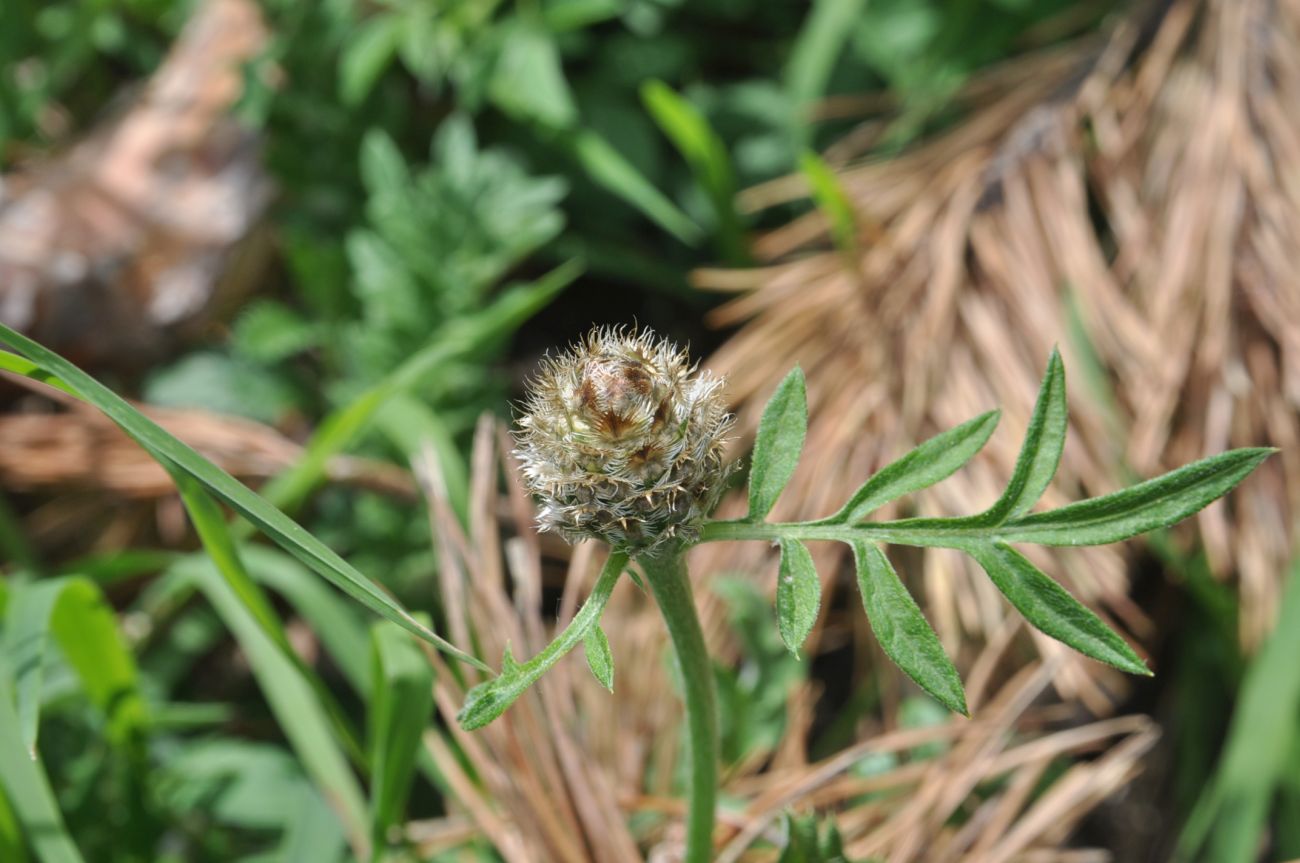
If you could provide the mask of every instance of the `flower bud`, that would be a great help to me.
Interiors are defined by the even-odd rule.
[[[642,553],[671,542],[693,540],[699,523],[717,504],[731,471],[722,454],[734,418],[726,412],[719,379],[697,371],[684,352],[648,331],[596,328],[567,353],[545,360],[534,378],[516,436],[526,487],[540,500],[539,528],[558,532],[571,542],[595,536],[621,549]]]

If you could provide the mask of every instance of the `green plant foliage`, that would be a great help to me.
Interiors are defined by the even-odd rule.
[[[852,495],[843,508],[827,521],[852,524],[860,522],[881,506],[907,494],[926,488],[946,478],[966,464],[984,445],[998,424],[1001,411],[991,411],[928,440],[907,454],[878,471]]]
[[[614,665],[610,647],[607,637],[599,625],[595,625],[589,629],[584,637],[584,650],[589,668],[594,676],[608,691],[613,692]]]
[[[800,156],[799,167],[810,188],[813,201],[830,224],[832,237],[836,247],[845,257],[847,262],[857,255],[858,247],[858,224],[857,215],[851,200],[842,185],[839,178],[821,157],[811,151],[804,151]],[[855,260],[853,266],[858,266]]]
[[[15,691],[7,658],[0,657],[0,781],[15,820],[21,825],[41,863],[81,863],[82,857],[67,830],[41,760],[33,756],[23,742],[24,734],[19,717],[14,708]]]
[[[61,379],[66,386],[75,388],[78,395],[102,411],[165,466],[189,475],[300,559],[349,595],[379,614],[453,655],[474,664],[479,662],[451,645],[421,624],[339,556],[262,498],[157,425],[94,379],[62,358],[0,323],[0,339],[26,355],[30,362],[39,364],[44,373]],[[0,365],[15,372],[26,364],[10,364],[6,354],[0,354]]]
[[[798,816],[788,812],[785,816],[786,843],[776,863],[850,863],[845,855],[839,831],[833,819],[827,819],[825,831],[819,831],[816,815]]]
[[[63,661],[77,674],[82,690],[105,718],[108,737],[117,746],[136,746],[143,740],[149,713],[139,690],[135,661],[118,631],[116,617],[97,586],[82,578],[65,577],[23,584],[12,590],[5,614],[3,649],[10,668],[16,669],[13,683],[24,744],[33,755],[36,749],[40,710],[45,695],[43,686],[48,646],[56,644]]]
[[[781,553],[776,598],[776,607],[779,629],[783,640],[792,653],[797,655],[799,647],[803,644],[816,621],[821,601],[821,586],[812,557],[805,545],[797,540],[784,540],[780,542]]]
[[[886,655],[924,689],[952,711],[967,715],[968,711],[960,678],[938,639],[884,553],[875,545],[859,541],[852,543],[859,588],[872,630]]]
[[[373,860],[382,860],[391,830],[402,822],[415,771],[417,754],[433,705],[433,670],[429,662],[408,633],[386,621],[372,627],[371,677],[373,688],[368,699],[371,777],[371,837]]]
[[[1258,859],[1258,843],[1273,805],[1286,808],[1280,823],[1286,825],[1297,812],[1294,777],[1295,754],[1300,746],[1300,728],[1296,720],[1300,707],[1300,626],[1300,563],[1293,563],[1285,586],[1274,633],[1248,667],[1220,761],[1211,781],[1206,785],[1181,834],[1176,860],[1207,860],[1242,863]],[[1283,835],[1284,841],[1295,842],[1294,832]],[[1278,859],[1291,855],[1284,849]]]
[[[1064,370],[1058,354],[1053,351],[1011,480],[995,505],[973,517],[908,519],[873,523],[854,523],[882,503],[948,476],[975,454],[987,439],[997,421],[997,412],[986,414],[920,445],[869,480],[834,517],[800,524],[770,524],[753,520],[708,523],[702,529],[701,540],[756,539],[779,541],[836,540],[853,546],[858,561],[859,580],[869,618],[886,653],[923,688],[951,708],[965,713],[959,680],[929,627],[875,544],[883,543],[954,548],[968,553],[982,566],[999,589],[1033,626],[1088,656],[1134,674],[1151,674],[1143,662],[1122,638],[1009,544],[1022,541],[1061,546],[1113,543],[1183,519],[1229,491],[1274,451],[1263,448],[1233,450],[1181,468],[1123,491],[1042,513],[1024,514],[1042,496],[1059,462],[1067,426]],[[786,413],[789,397],[779,391],[764,413],[764,422]]]
[[[777,629],[771,626],[771,605],[758,584],[751,578],[725,575],[714,580],[711,587],[726,605],[728,622],[733,636],[742,647],[740,663],[734,668],[715,665],[715,682],[718,690],[722,760],[727,764],[771,753],[779,744],[787,724],[789,694],[808,677],[808,664],[798,660],[785,644]]]
[[[793,473],[803,446],[807,429],[807,408],[805,386],[802,370],[796,367],[783,380],[765,407],[758,430],[751,464],[749,484],[749,520],[761,520],[768,514]]]
[[[507,651],[502,661],[502,671],[498,676],[471,689],[457,718],[463,729],[472,730],[482,727],[499,716],[543,674],[577,644],[583,642],[591,629],[599,626],[600,615],[628,561],[627,554],[620,552],[612,552],[587,600],[567,627],[541,652],[525,663],[519,665]],[[598,679],[605,683],[602,672],[592,668]],[[609,677],[612,683],[612,663]]]

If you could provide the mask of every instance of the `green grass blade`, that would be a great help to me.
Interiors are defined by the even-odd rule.
[[[41,863],[83,863],[83,859],[67,830],[41,761],[32,757],[23,744],[19,719],[14,707],[13,683],[7,663],[0,657],[0,782],[4,787],[7,799],[33,850]]]
[[[433,708],[433,669],[427,658],[407,633],[392,624],[378,623],[372,629],[371,677],[373,685],[369,700],[370,758],[371,766],[371,825],[372,861],[381,861],[390,829],[402,822],[424,730],[429,724]]]
[[[1171,525],[1197,512],[1232,489],[1276,450],[1268,448],[1245,448],[1230,451],[1195,462],[1129,488],[1101,497],[1073,503],[1047,512],[1033,514],[1007,522],[1000,531],[1008,541],[1058,546],[1097,545],[1120,541],[1163,526]]]
[[[1300,744],[1300,642],[1300,561],[1293,563],[1284,591],[1275,631],[1248,667],[1232,718],[1219,767],[1184,828],[1178,845],[1179,859],[1190,859],[1206,848],[1205,859],[1230,863],[1256,861],[1276,792],[1286,776],[1287,754]]]
[[[641,88],[642,101],[660,129],[672,142],[689,166],[696,180],[712,202],[717,221],[720,250],[724,259],[733,264],[743,263],[747,258],[742,230],[742,221],[735,205],[737,186],[734,170],[726,146],[701,113],[690,103],[661,81],[649,80]]]
[[[43,581],[19,587],[11,592],[6,606],[3,647],[3,654],[9,668],[13,669],[13,685],[22,743],[30,754],[35,755],[42,698],[46,649],[50,637],[49,628],[54,606],[67,582],[60,579],[55,581]]]
[[[907,494],[929,487],[946,478],[966,464],[986,443],[999,422],[1000,410],[988,412],[927,440],[900,458],[881,469],[859,488],[841,510],[828,521],[853,523],[860,521],[882,505]]]
[[[240,547],[240,553],[250,575],[259,583],[277,593],[286,600],[296,615],[304,620],[319,640],[325,651],[358,696],[364,697],[370,692],[371,680],[369,659],[370,638],[363,615],[356,607],[331,589],[295,559],[276,548],[251,544]]]
[[[279,619],[259,585],[249,575],[229,531],[222,511],[215,501],[194,478],[178,470],[172,470],[171,475],[204,549],[235,594],[269,637],[289,656],[293,653]]]
[[[1148,676],[1152,673],[1127,643],[1095,614],[1075,599],[1060,585],[1038,569],[1026,558],[1004,542],[991,542],[966,549],[986,572],[998,588],[1033,626],[1085,655],[1130,673]]]
[[[873,632],[887,656],[924,690],[949,709],[964,715],[969,715],[960,677],[939,640],[882,550],[874,544],[856,541],[852,545],[855,558],[858,582],[867,616]]]
[[[566,140],[572,154],[594,182],[621,198],[688,247],[698,244],[703,233],[698,224],[673,204],[620,153],[602,137],[590,130],[583,129],[568,136]]]
[[[811,138],[811,119],[807,114],[809,107],[824,95],[835,65],[853,33],[867,0],[817,0],[795,40],[784,75],[785,87],[799,114],[792,118],[795,137],[803,145]]]
[[[344,753],[334,736],[328,712],[322,704],[312,683],[308,681],[299,665],[289,658],[213,565],[205,560],[191,558],[177,564],[173,571],[192,579],[236,638],[278,724],[314,782],[334,808],[354,849],[368,849],[368,820],[363,796]]]
[[[976,518],[985,524],[996,525],[1029,509],[1043,494],[1056,471],[1064,445],[1068,420],[1064,368],[1058,351],[1053,349],[1019,456],[1006,490],[990,509]]]
[[[70,579],[51,616],[51,631],[66,661],[76,672],[88,697],[106,716],[109,739],[120,745],[134,745],[143,741],[148,727],[148,710],[140,690],[134,658],[119,630],[116,615],[97,586],[85,579]]]
[[[238,512],[292,554],[346,593],[373,611],[464,662],[483,668],[482,662],[458,649],[417,621],[385,592],[282,512],[142,414],[124,400],[66,360],[0,323],[0,339],[19,350],[48,374],[56,376],[75,391],[78,396],[101,410],[166,467],[180,469],[196,479],[210,492]],[[14,367],[0,361],[0,367]]]
[[[769,513],[794,471],[802,450],[807,430],[807,407],[805,383],[802,371],[797,365],[783,380],[765,406],[757,432],[750,471],[748,496],[749,506],[748,520],[760,521]]]
[[[594,587],[591,594],[565,630],[533,658],[521,664],[513,661],[507,652],[500,675],[471,689],[457,718],[464,730],[473,730],[483,727],[498,717],[544,673],[569,651],[584,639],[588,630],[599,623],[600,616],[616,584],[628,561],[628,554],[612,551]]]
[[[829,222],[835,246],[856,271],[858,264],[856,256],[858,249],[858,221],[855,209],[839,178],[820,156],[810,150],[801,154],[799,162],[800,170],[809,185],[814,203]]]
[[[796,655],[816,622],[821,602],[821,586],[812,557],[804,544],[796,540],[781,540],[780,545],[781,553],[776,596],[776,607],[779,632],[788,649]]]

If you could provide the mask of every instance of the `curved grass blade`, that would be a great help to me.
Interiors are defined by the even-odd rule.
[[[871,628],[886,655],[923,689],[948,708],[963,715],[969,714],[960,677],[937,637],[886,556],[877,545],[859,541],[851,543],[855,558],[858,582]]]
[[[991,542],[966,549],[983,568],[998,588],[1031,624],[1046,634],[1090,657],[1130,673],[1147,676],[1153,674],[1127,643],[1095,614],[1075,599],[1060,585],[1038,569],[1025,557],[1004,542]]]
[[[796,656],[816,621],[821,601],[821,585],[811,556],[806,546],[797,540],[784,540],[780,541],[781,554],[776,595],[776,607],[780,634],[788,649]]]
[[[672,142],[689,166],[697,182],[712,202],[717,220],[717,233],[721,256],[730,264],[741,264],[747,261],[741,218],[735,205],[736,181],[729,153],[724,143],[705,118],[692,104],[661,81],[653,79],[642,84],[640,94],[644,105],[660,129]]]
[[[954,428],[934,436],[877,472],[859,488],[841,510],[826,521],[854,523],[862,520],[879,507],[899,497],[928,487],[946,478],[967,463],[985,444],[997,426],[1002,412],[994,409]]]
[[[747,519],[753,521],[762,520],[769,513],[794,471],[804,443],[807,429],[807,410],[805,380],[801,368],[795,366],[782,381],[764,408],[756,436],[749,481],[749,512]]]
[[[41,761],[31,755],[23,745],[19,719],[15,711],[13,685],[7,663],[0,656],[0,782],[4,787],[8,801],[37,857],[43,863],[83,863],[83,859],[67,830]]]
[[[63,358],[0,323],[0,339],[19,350],[46,373],[59,378],[81,398],[98,408],[132,437],[165,467],[179,469],[192,476],[210,492],[238,512],[294,556],[368,608],[464,662],[486,669],[482,662],[457,648],[417,621],[385,592],[282,512],[139,412],[123,399]],[[1,362],[0,367],[17,370],[13,363]]]
[[[1236,486],[1276,449],[1269,448],[1242,448],[1206,458],[1129,488],[1097,498],[1077,502],[1046,512],[1032,514],[1007,522],[1001,532],[1007,541],[1056,546],[1100,545],[1120,541],[1157,528],[1171,525],[1197,512]]]
[[[1056,472],[1064,445],[1067,427],[1067,412],[1065,374],[1059,352],[1054,349],[1052,353],[1012,476],[1004,493],[994,505],[975,519],[981,523],[995,525],[1026,511],[1040,498]]]
[[[628,562],[628,554],[614,551],[608,559],[589,597],[565,630],[533,658],[521,664],[514,661],[508,651],[503,659],[502,671],[500,675],[473,688],[467,693],[465,703],[456,718],[464,730],[473,730],[483,727],[498,717],[544,673],[569,651],[584,639],[589,629],[596,625],[618,579]]]

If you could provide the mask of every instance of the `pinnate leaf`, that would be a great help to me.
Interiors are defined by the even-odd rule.
[[[793,473],[802,449],[807,429],[807,408],[805,382],[802,370],[796,366],[782,381],[765,407],[760,422],[755,443],[749,483],[749,520],[761,520],[768,514]]]
[[[876,473],[861,486],[832,520],[851,523],[860,521],[877,508],[901,496],[926,488],[946,478],[967,463],[985,444],[998,424],[1001,411],[988,412],[929,439]]]
[[[865,609],[874,634],[886,654],[923,689],[951,710],[968,716],[968,711],[960,678],[938,639],[886,556],[877,545],[855,540],[852,544],[856,563],[858,581]]]
[[[787,647],[797,656],[800,647],[806,639],[816,621],[821,601],[821,585],[811,556],[805,545],[797,540],[789,539],[780,541],[781,556],[776,597],[776,605],[780,634]]]
[[[1097,498],[1076,502],[1047,512],[1031,514],[1007,523],[1004,532],[1006,540],[1056,546],[1099,545],[1123,540],[1157,528],[1171,525],[1198,511],[1233,488],[1276,450],[1269,448],[1246,448],[1233,450],[1192,463],[1129,488]]]
[[[507,647],[503,660],[501,675],[471,688],[456,719],[466,731],[481,728],[497,718],[554,664],[580,642],[585,642],[589,630],[598,626],[598,621],[617,581],[628,561],[628,554],[615,551],[610,555],[588,599],[563,632],[534,657],[522,663],[516,661]],[[612,685],[612,661],[609,676]],[[592,655],[588,650],[589,664]]]
[[[1038,569],[1026,557],[1004,542],[997,541],[970,547],[969,551],[999,589],[1030,623],[1048,635],[1090,657],[1130,673],[1149,676],[1151,672],[1127,643],[1095,614],[1075,599],[1060,585]]]
[[[1026,511],[1042,496],[1056,471],[1064,445],[1067,427],[1067,407],[1064,368],[1058,351],[1053,350],[1012,476],[1004,493],[994,505],[978,518],[985,523],[995,525]]]

